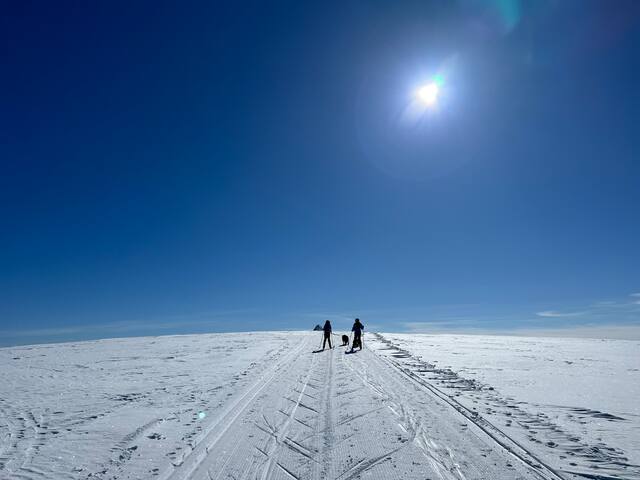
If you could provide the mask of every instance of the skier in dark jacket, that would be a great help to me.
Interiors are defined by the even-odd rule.
[[[362,341],[361,336],[364,329],[364,325],[360,322],[359,318],[356,318],[353,326],[352,331],[354,335],[352,347],[352,351],[358,346],[361,351],[362,349]]]
[[[332,329],[331,324],[329,320],[326,320],[326,321],[323,328],[324,333],[323,348],[324,351],[327,340],[329,343],[329,348],[332,349],[331,340]]]

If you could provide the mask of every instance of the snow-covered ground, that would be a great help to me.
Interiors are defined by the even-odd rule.
[[[154,474],[164,472],[180,459],[225,406],[305,336],[299,333],[253,333],[135,338],[0,349],[0,478],[151,478]]]
[[[640,479],[638,393],[639,343],[525,338],[367,334],[364,350],[350,355],[342,347],[315,353],[320,333],[275,332],[267,333],[201,335],[109,340],[0,349],[0,479],[117,479],[156,478],[166,480],[201,479],[345,479],[368,478],[399,479]]]
[[[477,413],[560,471],[581,473],[590,478],[640,478],[640,341],[460,335],[385,334],[369,344],[378,353],[389,357],[404,369],[419,376],[469,410]]]

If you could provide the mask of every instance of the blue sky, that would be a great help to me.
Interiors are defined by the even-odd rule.
[[[560,2],[282,2],[273,3],[157,2],[19,2],[6,7],[0,22],[2,58],[0,108],[0,345],[128,335],[309,328],[328,316],[342,328],[355,316],[380,330],[502,332],[589,330],[638,334],[640,318],[640,230],[640,5],[633,1],[568,1]],[[415,88],[438,74],[444,78],[437,108],[410,116]]]

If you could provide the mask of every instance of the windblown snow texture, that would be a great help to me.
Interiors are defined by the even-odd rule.
[[[471,480],[480,479],[640,478],[640,469],[625,458],[623,451],[579,437],[573,450],[559,438],[570,434],[547,418],[530,420],[530,411],[485,385],[480,388],[451,370],[439,369],[386,336],[369,336],[363,351],[347,356],[343,347],[314,354],[318,334],[268,333],[184,336],[118,340],[0,349],[0,478],[103,479],[156,478],[166,480],[207,479],[354,479],[358,478]],[[486,401],[504,402],[505,418],[511,413],[509,429],[497,416],[469,405],[463,395],[493,391]],[[533,429],[557,440],[555,446],[522,440]],[[454,394],[455,385],[468,385]]]

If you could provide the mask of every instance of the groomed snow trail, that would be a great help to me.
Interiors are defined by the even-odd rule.
[[[273,479],[299,480],[308,479],[350,480],[360,478],[469,480],[480,479],[558,479],[556,475],[532,459],[511,451],[441,398],[400,372],[389,362],[367,349],[349,355],[340,347],[312,354],[317,336],[309,336],[292,348],[229,405],[193,443],[193,448],[158,477],[164,480]]]

